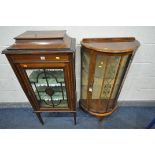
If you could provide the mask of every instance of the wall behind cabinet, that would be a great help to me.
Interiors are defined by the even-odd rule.
[[[119,101],[132,101],[151,100],[151,101],[155,100],[155,27],[81,27],[74,27],[66,26],[52,27],[54,26],[48,27],[36,27],[38,26],[32,27],[26,26],[20,27],[16,26],[14,27],[11,26],[7,27],[0,27],[0,51],[1,51],[13,43],[15,42],[13,38],[27,30],[66,30],[71,37],[75,37],[77,40],[76,64],[76,73],[77,91],[78,101],[80,97],[80,42],[82,38],[87,37],[128,37],[132,36],[136,37],[136,39],[140,41],[141,45],[136,54],[123,87],[122,91],[119,98]],[[19,103],[22,102],[28,102],[28,101],[15,76],[7,60],[4,55],[0,54],[0,103],[15,102]]]

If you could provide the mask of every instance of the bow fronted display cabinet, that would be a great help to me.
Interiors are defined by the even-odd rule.
[[[102,118],[113,113],[117,106],[117,100],[122,87],[123,81],[131,62],[133,57],[136,50],[139,46],[139,42],[133,38],[87,38],[82,40],[81,45],[81,56],[82,54],[81,63],[81,92],[80,107],[84,110],[97,117]]]
[[[68,112],[73,113],[75,125],[76,123],[76,103],[75,72],[75,39],[69,37],[66,33],[66,31],[28,31],[15,38],[16,42],[11,46],[2,52],[7,56],[7,57],[20,83],[36,114],[42,124],[44,124],[40,113],[45,112]]]

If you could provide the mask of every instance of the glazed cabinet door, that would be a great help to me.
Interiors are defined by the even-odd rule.
[[[23,80],[25,84],[27,87],[29,93],[28,95],[32,98],[33,98],[34,103],[38,106],[39,110],[43,110],[47,111],[53,110],[51,111],[71,110],[73,109],[71,96],[73,95],[71,93],[72,89],[71,76],[69,72],[70,68],[69,63],[44,63],[46,64],[40,63],[35,63],[33,64],[29,63],[26,63],[22,64],[17,64],[21,74],[23,76]]]

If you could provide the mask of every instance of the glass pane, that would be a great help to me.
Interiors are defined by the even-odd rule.
[[[64,70],[62,69],[27,69],[26,72],[29,79],[32,87],[39,102],[41,107],[45,107],[60,108],[68,108],[67,99],[66,87],[64,79]]]
[[[125,70],[126,64],[129,56],[127,55],[128,56],[123,56],[121,64],[119,71],[119,72],[116,82],[112,97],[113,98],[115,98],[118,91],[119,86],[121,82],[122,77]]]
[[[101,55],[97,55],[96,62],[96,64],[94,78],[93,90],[92,99],[109,99],[111,95],[113,86],[115,79],[118,67],[121,57],[119,56],[111,56]]]
[[[87,52],[83,52],[82,55],[82,94],[81,95],[82,99],[87,99],[87,91],[88,83],[89,69],[90,56],[89,55]]]
[[[108,60],[107,69],[105,75],[105,79],[103,84],[103,88],[101,94],[101,98],[104,99],[110,99],[111,96],[113,92],[113,87],[116,76],[117,71],[118,69],[121,57],[122,56],[109,56]]]
[[[97,55],[96,60],[96,64],[94,78],[93,91],[92,95],[92,99],[99,99],[100,97],[101,90],[102,84],[104,78],[104,74],[106,67],[106,65],[108,57],[103,55]]]

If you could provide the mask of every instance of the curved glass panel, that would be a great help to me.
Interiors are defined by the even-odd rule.
[[[126,65],[128,56],[109,56],[101,54],[98,54],[96,58],[96,62],[94,78],[94,82],[93,86],[92,99],[103,99],[105,100],[110,99],[114,99],[118,90],[120,82],[121,82],[122,76],[124,72],[125,66]]]
[[[102,54],[97,54],[96,61],[94,77],[94,81],[92,91],[92,99],[103,99],[105,100],[110,99],[114,99],[115,98],[118,91],[125,68],[127,62],[128,56],[114,56],[110,55],[110,56]],[[81,95],[82,99],[87,99],[88,83],[89,69],[90,60],[90,56],[88,52],[83,52],[82,55],[82,88]]]
[[[118,68],[121,57],[119,56],[108,56],[107,67],[105,74],[105,76],[103,82],[101,93],[101,99],[110,99],[111,94],[113,90],[114,80],[115,82],[116,75]]]
[[[83,99],[87,99],[87,91],[88,83],[89,69],[90,57],[89,53],[85,52],[83,52],[82,55],[82,80],[81,78],[82,82],[82,87],[81,85],[82,89],[81,98]]]
[[[102,55],[97,55],[96,60],[96,64],[94,78],[93,90],[92,95],[92,99],[98,99],[100,98],[101,88],[102,90],[102,85],[103,81],[106,68],[107,60],[108,60],[108,56]]]
[[[122,59],[119,71],[118,76],[116,80],[115,86],[113,91],[112,98],[115,98],[119,88],[122,81],[121,81],[123,77],[124,71],[125,73],[126,67],[125,69],[129,56],[130,55],[125,55],[127,56],[123,56]]]

